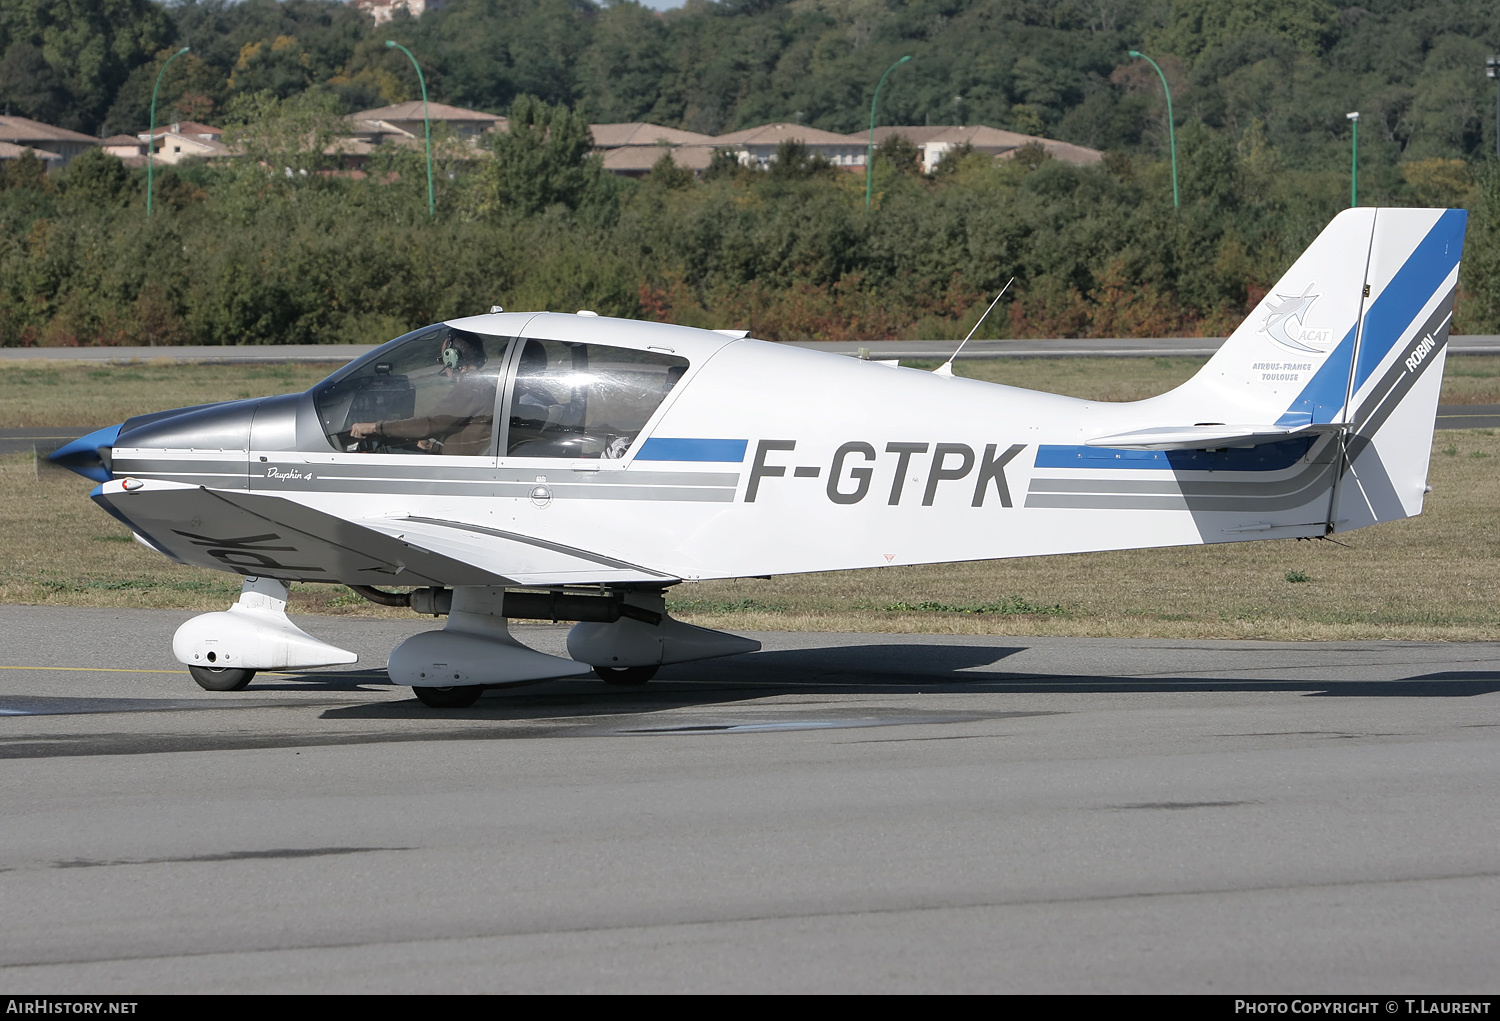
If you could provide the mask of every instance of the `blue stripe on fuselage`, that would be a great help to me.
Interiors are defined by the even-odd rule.
[[[749,440],[690,438],[670,438],[654,437],[647,440],[635,460],[659,461],[743,462]]]
[[[1176,471],[1274,471],[1289,467],[1305,456],[1313,442],[1313,438],[1299,438],[1245,448],[1231,448],[1217,451],[1189,450],[1155,451],[1085,446],[1039,445],[1035,463],[1036,468],[1121,469]]]

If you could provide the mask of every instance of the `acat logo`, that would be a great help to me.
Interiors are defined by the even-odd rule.
[[[1324,354],[1333,344],[1333,333],[1332,329],[1309,327],[1305,322],[1305,318],[1321,295],[1310,293],[1316,284],[1312,282],[1300,296],[1273,295],[1276,303],[1267,302],[1266,307],[1267,314],[1260,330],[1278,344],[1291,350]]]

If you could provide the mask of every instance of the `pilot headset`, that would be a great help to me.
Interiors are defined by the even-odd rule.
[[[450,369],[458,369],[462,360],[461,352],[454,346],[450,343],[445,345],[441,354],[441,361],[444,367]]]

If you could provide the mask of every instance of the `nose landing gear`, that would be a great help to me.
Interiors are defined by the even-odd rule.
[[[255,669],[219,668],[189,665],[187,670],[200,687],[209,691],[238,691],[246,688],[255,674]]]

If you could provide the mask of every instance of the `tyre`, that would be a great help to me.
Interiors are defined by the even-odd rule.
[[[250,669],[228,668],[218,668],[190,665],[188,669],[195,682],[207,691],[238,691],[246,688],[256,671]]]
[[[482,686],[470,686],[438,687],[414,687],[413,692],[420,701],[430,708],[468,708],[476,702],[483,692]]]
[[[595,674],[606,683],[616,685],[642,685],[653,679],[659,668],[658,664],[645,666],[621,667],[609,667],[597,666],[593,667]]]

